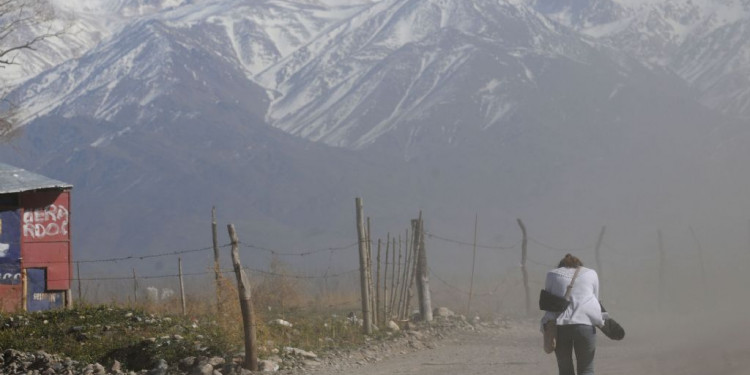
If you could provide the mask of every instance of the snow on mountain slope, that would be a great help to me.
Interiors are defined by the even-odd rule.
[[[267,118],[271,124],[293,134],[334,145],[357,148],[372,142],[404,121],[425,116],[423,112],[436,108],[456,95],[457,78],[471,71],[476,64],[496,64],[493,75],[467,89],[483,99],[482,110],[485,115],[478,127],[490,127],[514,106],[512,96],[524,92],[524,87],[533,86],[535,72],[525,65],[536,57],[584,59],[588,46],[557,30],[547,20],[525,7],[497,1],[413,0],[386,0],[376,4],[320,36],[259,75],[256,81],[279,92],[279,97],[273,102]],[[447,134],[465,125],[459,123],[443,124]]]
[[[159,109],[150,104],[156,97],[174,95],[181,82],[168,80],[176,70],[203,56],[213,56],[245,72],[244,80],[278,60],[315,35],[322,29],[357,10],[354,6],[323,8],[315,4],[278,1],[249,4],[244,1],[207,1],[183,6],[132,19],[113,35],[79,58],[70,60],[35,78],[12,96],[14,101],[20,103],[19,118],[21,123],[57,110],[62,111],[66,117],[87,116],[110,121],[125,107],[134,106],[140,108],[140,114],[135,118],[137,122],[147,122]],[[193,70],[190,79],[200,78],[202,72]],[[176,50],[180,57],[174,58]],[[203,81],[204,86],[212,83]]]
[[[746,118],[750,118],[750,42],[750,19],[724,26],[712,32],[702,39],[688,41],[683,44],[673,64],[678,73],[683,77],[700,92],[702,102],[725,113],[733,114]]]
[[[616,0],[595,1],[590,0],[531,0],[530,4],[553,20],[637,57],[646,62],[667,67],[676,72],[698,91],[702,103],[726,114],[746,118],[750,117],[750,89],[745,78],[750,70],[750,59],[746,58],[750,43],[744,30],[750,20],[750,2],[746,0],[649,0],[636,1]]]

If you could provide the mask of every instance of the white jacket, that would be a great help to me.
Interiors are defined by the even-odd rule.
[[[598,276],[595,270],[584,267],[579,267],[581,268],[573,286],[570,296],[570,303],[566,310],[560,313],[550,312],[546,312],[541,321],[542,325],[550,320],[556,320],[557,325],[564,325],[579,324],[601,326],[604,322],[605,317],[601,311],[601,306],[598,299],[599,291],[599,283]],[[549,271],[546,276],[545,289],[554,294],[563,297],[576,269],[561,267]]]

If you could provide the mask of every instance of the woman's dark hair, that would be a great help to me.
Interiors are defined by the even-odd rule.
[[[566,254],[564,258],[560,261],[558,267],[575,268],[583,266],[583,264],[580,259],[570,254]]]

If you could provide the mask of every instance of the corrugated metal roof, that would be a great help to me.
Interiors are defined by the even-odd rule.
[[[0,163],[0,194],[15,193],[33,190],[56,188],[61,189],[72,188],[72,185],[56,180],[16,167],[2,163]]]

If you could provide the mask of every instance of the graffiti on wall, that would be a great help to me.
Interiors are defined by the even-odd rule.
[[[19,284],[21,280],[20,251],[20,223],[19,212],[15,210],[0,211],[0,284],[5,285],[12,285]]]
[[[38,239],[42,239],[46,237],[57,236],[61,235],[68,236],[69,211],[65,206],[52,204],[43,208],[26,211],[23,215],[23,235],[25,238]]]

